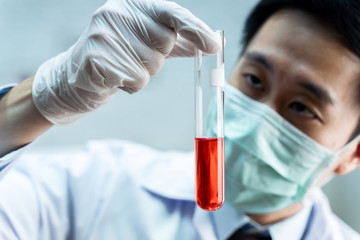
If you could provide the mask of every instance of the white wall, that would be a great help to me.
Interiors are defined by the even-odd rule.
[[[109,104],[72,125],[64,127],[54,127],[30,146],[30,150],[48,150],[55,147],[68,148],[79,147],[91,138],[118,138],[131,140],[147,144],[159,149],[193,150],[194,117],[193,112],[193,59],[172,59],[167,62],[163,70],[153,78],[148,86],[140,92],[131,96],[124,93],[118,94]],[[97,0],[64,0],[60,1],[42,0],[27,1],[13,0],[0,0],[0,83],[3,84],[21,80],[34,74],[38,66],[47,59],[67,49],[78,37],[90,20],[92,12],[105,1]],[[224,29],[227,41],[226,52],[226,64],[227,76],[235,63],[239,52],[240,34],[244,20],[250,9],[256,1],[188,0],[179,0],[178,3],[190,10],[214,29]],[[360,194],[354,183],[360,180],[359,171],[349,176],[334,181],[326,187],[326,191],[330,197],[334,210],[347,222],[353,227],[360,231],[360,210],[356,205],[360,198]]]

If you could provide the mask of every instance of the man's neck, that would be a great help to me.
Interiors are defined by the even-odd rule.
[[[296,203],[286,208],[276,212],[264,214],[247,214],[251,219],[258,223],[262,225],[266,225],[275,223],[283,220],[287,218],[292,216],[301,210],[303,206],[301,203]]]

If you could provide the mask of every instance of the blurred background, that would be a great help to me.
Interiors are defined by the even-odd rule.
[[[145,89],[133,95],[122,93],[116,95],[113,100],[104,107],[72,125],[63,127],[54,127],[30,146],[28,151],[50,151],[54,148],[61,148],[65,149],[82,147],[89,139],[119,138],[146,144],[161,150],[174,150],[193,151],[194,137],[193,58],[173,59],[167,61],[163,69],[153,78]],[[100,0],[65,0],[59,1],[47,0],[22,1],[18,0],[0,0],[0,85],[20,81],[35,74],[36,70],[41,63],[67,49],[73,44],[90,21],[92,13],[106,1]],[[240,49],[240,39],[242,27],[246,16],[257,1],[185,0],[179,0],[175,2],[187,8],[206,23],[213,29],[224,29],[227,43],[225,54],[226,74],[228,78],[237,60]],[[356,186],[360,179],[360,170],[346,176],[336,178],[324,187],[325,192],[329,197],[331,205],[335,213],[353,228],[360,233],[360,211],[357,203],[360,201],[360,192]]]

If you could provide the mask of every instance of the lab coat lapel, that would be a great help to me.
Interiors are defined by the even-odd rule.
[[[340,240],[344,239],[339,229],[340,229],[337,223],[329,206],[327,199],[323,196],[319,195],[315,197],[314,202],[312,207],[307,225],[304,233],[301,239],[304,240],[322,239],[331,240]]]

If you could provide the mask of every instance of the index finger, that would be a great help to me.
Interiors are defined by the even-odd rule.
[[[160,1],[156,1],[154,4],[154,9],[157,16],[156,16],[160,23],[172,29],[181,36],[187,40],[191,42],[199,49],[206,53],[211,54],[215,54],[220,50],[221,46],[221,40],[219,35],[217,34],[201,20],[193,15],[190,11],[182,7],[174,2]]]

